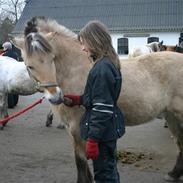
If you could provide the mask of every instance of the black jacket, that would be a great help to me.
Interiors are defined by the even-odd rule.
[[[3,56],[7,56],[15,59],[15,60],[19,60],[18,55],[17,53],[12,50],[7,50],[4,54],[3,52]]]
[[[80,127],[81,133],[81,137],[84,139],[90,138],[99,141],[107,141],[114,140],[122,136],[125,132],[125,128],[123,115],[121,111],[117,106],[117,100],[119,96],[121,89],[122,78],[119,70],[115,68],[115,67],[108,57],[104,57],[96,63],[90,71],[88,76],[86,85],[84,93],[81,97],[81,103],[85,106],[86,110],[81,120]]]

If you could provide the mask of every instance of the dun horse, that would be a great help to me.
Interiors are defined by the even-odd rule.
[[[72,137],[78,174],[77,183],[92,183],[93,181],[88,165],[85,153],[85,143],[80,137],[79,122],[83,113],[84,109],[77,106],[70,108],[62,104],[63,98],[63,94],[82,94],[84,89],[85,84],[90,65],[88,58],[81,51],[80,45],[74,33],[52,20],[34,18],[29,21],[25,30],[25,38],[14,39],[14,44],[21,49],[27,68],[33,77],[44,86],[45,95],[50,102],[62,121],[68,125],[67,131]],[[178,53],[170,52],[158,52],[137,57],[132,59],[128,62],[122,62],[121,69],[123,77],[122,91],[119,100],[119,105],[122,109],[124,113],[126,121],[126,125],[136,125],[146,123],[160,114],[165,111],[165,117],[168,122],[169,128],[177,140],[177,142],[180,152],[175,166],[168,176],[168,180],[178,180],[183,174],[183,79],[183,55]]]

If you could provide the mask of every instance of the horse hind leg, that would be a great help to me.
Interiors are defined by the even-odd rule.
[[[165,180],[171,182],[179,181],[179,179],[183,174],[183,153],[181,152],[179,152],[176,162],[176,163],[172,171],[168,172],[167,176],[166,174],[165,176]]]
[[[7,95],[3,93],[0,93],[0,119],[2,119],[8,117],[8,106],[7,101],[8,103]],[[8,121],[6,121],[2,124],[0,124],[0,130],[3,130],[6,125]]]
[[[180,115],[177,115],[177,113],[167,112],[166,115],[166,119],[168,123],[169,128],[173,134],[177,141],[177,144],[180,151],[177,157],[177,159],[174,168],[165,176],[165,180],[170,182],[170,181],[174,182],[179,180],[182,175],[183,177],[183,122],[180,122]]]

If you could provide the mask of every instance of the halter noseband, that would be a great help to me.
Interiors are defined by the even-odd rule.
[[[57,87],[59,85],[55,83],[44,83],[36,82],[37,84],[38,89],[39,88],[44,87],[46,88],[51,87]]]

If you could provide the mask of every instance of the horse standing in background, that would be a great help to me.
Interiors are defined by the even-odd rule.
[[[129,54],[129,58],[131,58],[136,57],[141,55],[150,53],[155,52],[164,51],[163,42],[163,41],[159,42],[154,42],[138,47],[134,48],[132,52]]]
[[[36,83],[31,79],[30,78],[26,69],[24,62],[19,62],[12,58],[4,56],[0,56],[0,119],[3,118],[8,117],[8,93],[24,95],[29,95],[33,94],[38,91],[37,90],[36,87]],[[6,124],[5,122],[1,127],[2,130]]]
[[[183,53],[183,47],[182,46],[174,45],[176,46],[172,45],[163,45],[164,49],[164,51],[171,51],[181,53]]]
[[[17,38],[13,40],[15,45],[20,48],[27,67],[32,76],[44,86],[44,91],[48,100],[52,103],[55,110],[59,115],[61,120],[67,125],[67,130],[73,141],[74,150],[78,176],[77,183],[93,183],[93,179],[88,164],[85,151],[85,141],[81,139],[79,126],[81,117],[84,112],[84,107],[75,106],[71,108],[64,105],[60,105],[63,101],[63,94],[71,93],[79,95],[83,93],[88,73],[90,69],[90,62],[86,54],[81,53],[80,44],[75,33],[58,24],[56,21],[46,19],[32,18],[27,24],[24,38]],[[137,125],[148,122],[163,112],[165,112],[165,117],[168,122],[169,128],[177,140],[177,144],[180,151],[175,166],[171,172],[167,175],[166,180],[177,181],[183,174],[183,79],[183,55],[171,52],[157,52],[159,53],[146,54],[129,60],[129,62],[121,62],[121,70],[123,77],[123,87],[118,102],[118,106],[123,109],[125,120],[125,124],[130,126]]]
[[[28,73],[24,62],[19,62],[12,58],[5,56],[0,56],[0,119],[7,117],[8,117],[8,93],[14,94],[25,95],[30,95],[40,91],[41,90],[37,88],[36,82],[31,79]],[[47,116],[46,126],[50,126],[52,123],[53,118],[53,114],[51,110]],[[2,130],[7,123],[8,122],[6,122],[1,125],[0,129]]]

